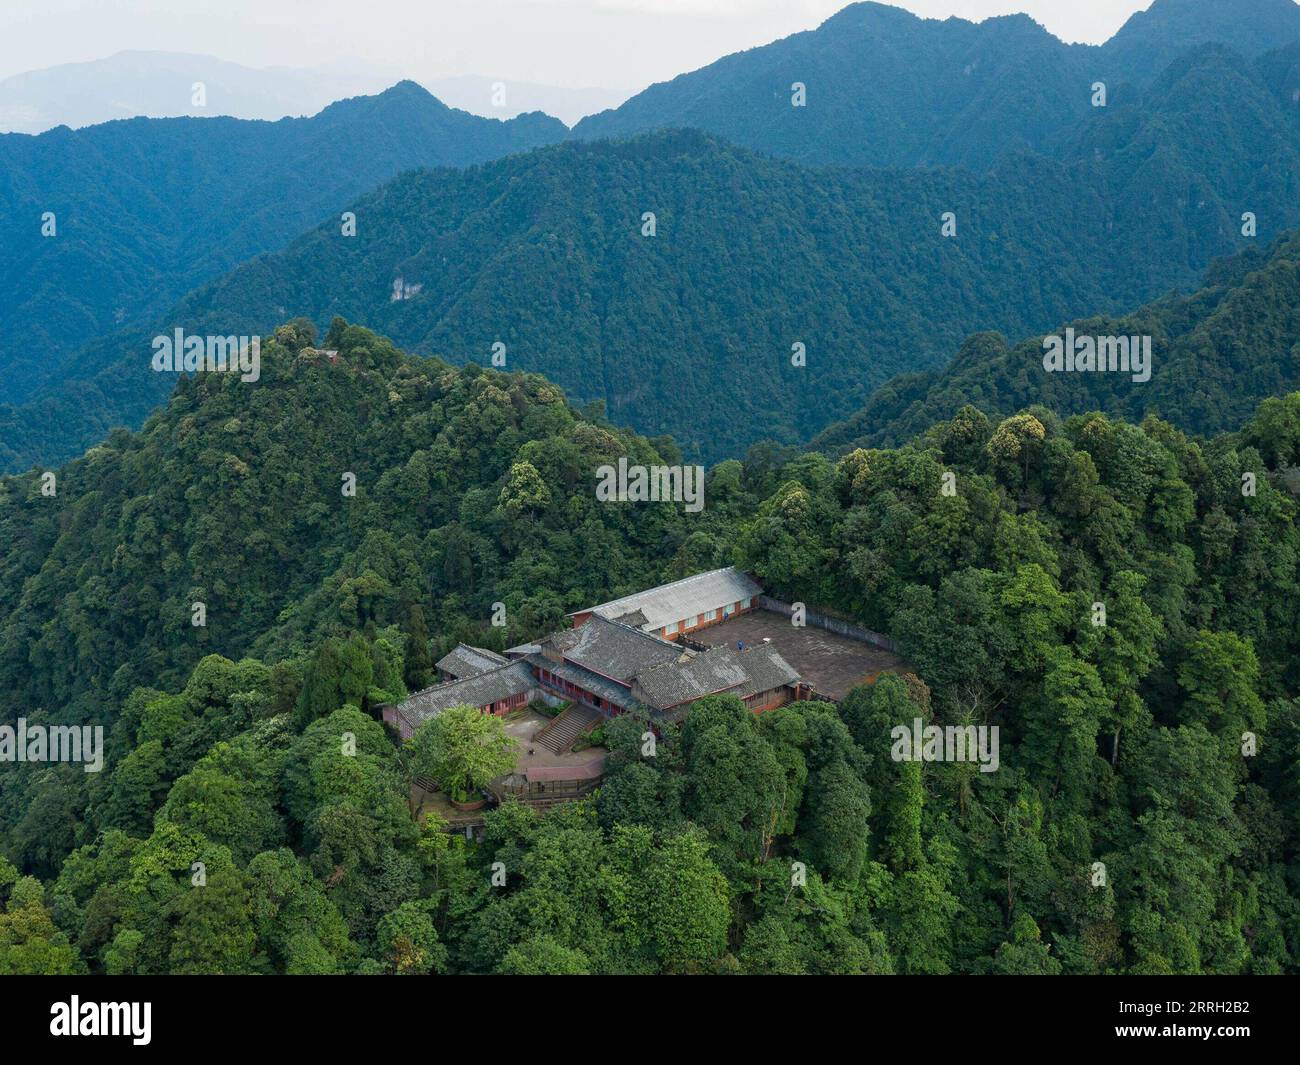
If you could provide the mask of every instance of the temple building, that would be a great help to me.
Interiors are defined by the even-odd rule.
[[[383,720],[395,728],[403,740],[409,739],[423,722],[454,706],[469,705],[499,716],[526,705],[541,694],[532,672],[525,662],[511,662],[504,665],[459,679],[445,681],[411,695],[403,703],[385,706],[382,711]]]
[[[580,627],[555,634],[541,641],[539,651],[524,657],[543,686],[569,700],[581,703],[607,716],[627,712],[641,713],[652,721],[680,721],[692,703],[706,696],[725,693],[736,695],[757,712],[777,707],[798,697],[800,676],[771,646],[762,645],[741,650],[725,646],[696,651],[630,625],[593,613]]]
[[[510,660],[501,654],[487,649],[459,643],[455,648],[436,663],[436,668],[440,677],[446,681],[464,679],[490,671],[507,664]]]
[[[702,573],[570,614],[575,630],[594,616],[623,623],[670,640],[706,627],[724,622],[733,616],[753,609],[762,589],[751,577],[732,566]]]
[[[601,783],[608,752],[587,737],[601,721],[631,712],[652,726],[682,722],[696,701],[712,695],[734,695],[756,714],[804,699],[840,701],[856,684],[872,683],[880,673],[906,668],[889,639],[844,619],[771,600],[752,577],[732,567],[703,573],[569,614],[574,626],[501,653],[461,643],[436,663],[440,682],[382,710],[383,719],[405,741],[426,721],[455,706],[468,705],[501,717],[519,752],[513,771],[491,782],[484,793],[492,802],[513,798],[540,809],[588,795]],[[451,830],[482,828],[481,800],[468,806],[447,801],[431,784],[417,786],[415,807],[436,809]],[[557,715],[536,703],[566,707]]]
[[[472,704],[487,713],[503,715],[536,699],[553,704],[566,701],[588,708],[601,718],[634,711],[654,721],[681,721],[692,702],[712,694],[735,694],[758,713],[800,697],[800,676],[772,647],[762,644],[741,650],[720,646],[698,652],[620,622],[594,615],[579,628],[552,634],[512,661],[434,685],[383,711],[383,717],[405,740],[426,720],[453,706]],[[473,651],[462,644],[456,651]]]
[[[575,612],[572,627],[500,653],[462,643],[436,663],[442,681],[382,710],[384,719],[406,740],[423,722],[453,706],[469,704],[494,715],[505,715],[535,701],[571,704],[570,717],[557,731],[562,739],[575,723],[588,730],[601,719],[633,712],[652,724],[681,722],[694,702],[711,695],[732,694],[758,713],[801,699],[841,699],[854,684],[872,682],[880,672],[903,668],[889,640],[844,620],[802,610],[797,621],[791,606],[767,598],[754,578],[732,567],[713,570]]]

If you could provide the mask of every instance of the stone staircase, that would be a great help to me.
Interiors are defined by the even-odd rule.
[[[593,729],[602,716],[594,709],[575,703],[553,719],[533,737],[533,742],[555,753],[563,753],[569,750],[579,737]]]

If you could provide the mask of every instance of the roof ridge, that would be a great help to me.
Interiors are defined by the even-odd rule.
[[[680,648],[683,653],[688,653],[693,656],[699,653],[683,645],[679,645],[676,641],[669,640],[652,632],[648,632],[635,626],[628,625],[622,621],[594,613],[591,618],[585,624],[590,624],[595,621],[614,626],[639,637],[653,642],[657,645],[672,648]],[[580,631],[575,629],[565,630],[571,632]]]
[[[639,627],[628,625],[620,620],[602,617],[599,619],[609,624],[618,626],[643,638],[651,640],[658,644],[673,647],[677,646],[675,641],[671,641],[654,633],[645,631]],[[683,651],[690,650],[683,645]]]
[[[446,690],[455,686],[469,683],[510,668],[518,664],[520,660],[508,660],[489,669],[472,675],[439,682],[409,694],[404,702],[414,699],[429,692],[437,690]]]
[[[591,611],[596,611],[619,603],[655,592],[677,587],[684,584],[729,571],[737,573],[752,580],[747,572],[734,565],[729,565],[689,575],[679,579],[629,593],[590,607],[580,609],[566,616]]]

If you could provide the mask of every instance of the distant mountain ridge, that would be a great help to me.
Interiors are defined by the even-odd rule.
[[[403,79],[401,71],[351,61],[315,67],[251,67],[206,55],[175,52],[128,50],[88,62],[69,63],[28,71],[0,79],[0,132],[36,134],[64,125],[74,129],[132,117],[231,117],[267,121],[315,115],[337,100],[380,93]],[[487,118],[508,119],[539,110],[571,125],[586,115],[619,105],[632,94],[632,90],[566,87],[478,75],[436,76],[413,78],[448,106]],[[202,83],[204,96],[201,106],[194,103],[194,85]]]
[[[619,108],[583,119],[573,130],[579,138],[622,137],[659,128],[687,126],[703,129],[750,148],[807,163],[864,166],[961,166],[985,170],[1012,151],[1052,152],[1071,142],[1095,115],[1093,84],[1106,83],[1109,103],[1124,99],[1127,86],[1145,88],[1180,55],[1209,42],[1224,45],[1247,59],[1300,40],[1300,7],[1291,0],[1157,0],[1149,10],[1135,15],[1104,46],[1066,45],[1026,15],[997,16],[976,24],[957,18],[925,19],[898,8],[871,2],[849,5],[815,29],[725,59],[644,90]],[[805,105],[793,106],[796,84],[804,87]]]
[[[1300,165],[1285,117],[1258,66],[1212,46],[1181,61],[1148,94],[1147,105],[1111,108],[1085,139],[1058,158],[1010,157],[985,176],[954,170],[879,171],[807,168],[753,154],[696,131],[665,132],[625,142],[569,142],[464,171],[430,171],[402,176],[351,207],[364,222],[355,240],[343,239],[332,222],[196,291],[168,312],[83,350],[76,378],[29,408],[0,409],[0,462],[11,468],[55,454],[72,455],[113,424],[139,422],[172,384],[147,370],[149,337],[179,326],[200,334],[257,334],[296,312],[325,325],[335,314],[367,323],[405,347],[458,362],[487,361],[495,343],[505,344],[508,367],[543,372],[583,401],[602,400],[611,418],[647,432],[670,432],[693,454],[712,460],[741,452],[760,437],[798,443],[849,412],[896,373],[939,367],[969,334],[992,325],[1019,336],[1077,314],[1121,310],[1198,279],[1209,260],[1242,247],[1240,204],[1257,209],[1260,240],[1300,221]],[[1197,156],[1198,138],[1222,93],[1241,102],[1243,138],[1223,133],[1222,152]],[[956,218],[957,236],[945,239],[940,226],[946,211]],[[807,366],[791,364],[792,345],[805,344]],[[656,236],[641,236],[647,211],[655,213]]]
[[[1259,43],[1291,32],[1291,0],[1161,0],[1112,40],[1157,56],[1175,38],[1181,51],[1160,71],[1131,59],[1137,83],[1109,75],[1107,106],[1090,107],[1087,92],[1106,50],[1065,46],[1026,17],[936,22],[877,4],[853,4],[815,31],[742,54],[637,97],[613,115],[634,113],[666,92],[692,124],[695,104],[724,103],[727,117],[767,136],[766,147],[737,149],[716,134],[663,133],[622,141],[567,139],[562,123],[536,114],[500,124],[444,108],[411,82],[292,123],[145,121],[0,140],[0,175],[7,150],[15,160],[0,199],[22,240],[1,263],[0,369],[0,470],[70,457],[118,424],[138,424],[166,395],[172,382],[144,371],[150,337],[178,326],[216,335],[256,333],[299,313],[324,326],[337,312],[391,334],[402,345],[460,362],[480,360],[499,341],[512,364],[539,371],[644,432],[673,432],[694,455],[716,460],[764,436],[801,444],[898,373],[937,370],[970,334],[991,328],[1019,337],[1086,313],[1117,313],[1198,281],[1211,260],[1300,224],[1300,40],[1258,55]],[[822,110],[794,109],[780,92],[774,107],[815,120],[807,128],[771,123],[743,92],[768,85],[794,48],[848,79]],[[896,154],[896,169],[855,171],[823,166],[846,143]],[[364,192],[411,166],[477,164],[535,146],[547,149],[458,174],[441,171],[397,178],[363,199]],[[66,180],[60,242],[42,241],[33,223]],[[1200,4],[1217,12],[1227,43],[1201,41],[1189,24]],[[358,238],[342,240],[336,216],[349,202],[358,216]],[[809,373],[791,373],[790,349],[806,344]],[[645,212],[657,214],[658,235],[639,236]],[[190,157],[202,181],[176,181]],[[939,232],[949,211],[957,228],[951,240]],[[771,156],[814,154],[797,166]],[[861,120],[880,135],[861,138]]]
[[[64,125],[75,129],[119,119],[138,117],[198,117],[223,116],[262,120],[314,115],[336,100],[381,92],[400,79],[378,70],[343,66],[308,68],[254,68],[204,55],[173,52],[128,50],[89,62],[70,63],[23,72],[0,80],[0,131],[34,134]],[[195,104],[194,84],[203,84],[203,102]]]
[[[573,88],[540,84],[511,78],[498,78],[481,75],[459,75],[455,76],[420,78],[419,82],[446,104],[484,117],[507,118],[524,113],[539,111],[557,118],[569,125],[575,124],[585,116],[620,105],[633,94],[633,90],[601,88]]]
[[[1300,6],[1292,0],[1157,0],[1147,9],[1136,12],[1100,50],[1106,74],[1144,83],[1157,75],[1166,65],[1183,52],[1207,43],[1218,43],[1250,58],[1300,40]]]
[[[473,164],[564,138],[567,129],[557,119],[531,114],[502,123],[450,109],[413,82],[402,82],[379,95],[339,101],[312,118],[257,122],[229,119],[132,119],[74,131],[63,128],[34,137],[16,134],[0,136],[0,395],[12,402],[26,399],[65,374],[64,360],[91,338],[172,304],[187,290],[257,254],[277,248],[361,194],[402,171],[421,166]],[[42,219],[53,213],[55,236],[43,236]]]

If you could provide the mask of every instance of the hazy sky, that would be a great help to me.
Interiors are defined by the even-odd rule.
[[[202,53],[253,66],[309,66],[345,59],[357,59],[417,78],[471,73],[575,87],[636,88],[706,64],[721,56],[815,26],[846,4],[845,0],[0,0],[0,78],[31,69],[99,58],[127,48]],[[1112,35],[1132,12],[1149,5],[1150,0],[895,0],[896,4],[926,17],[958,16],[974,20],[1023,10],[1064,40],[1099,42]]]

